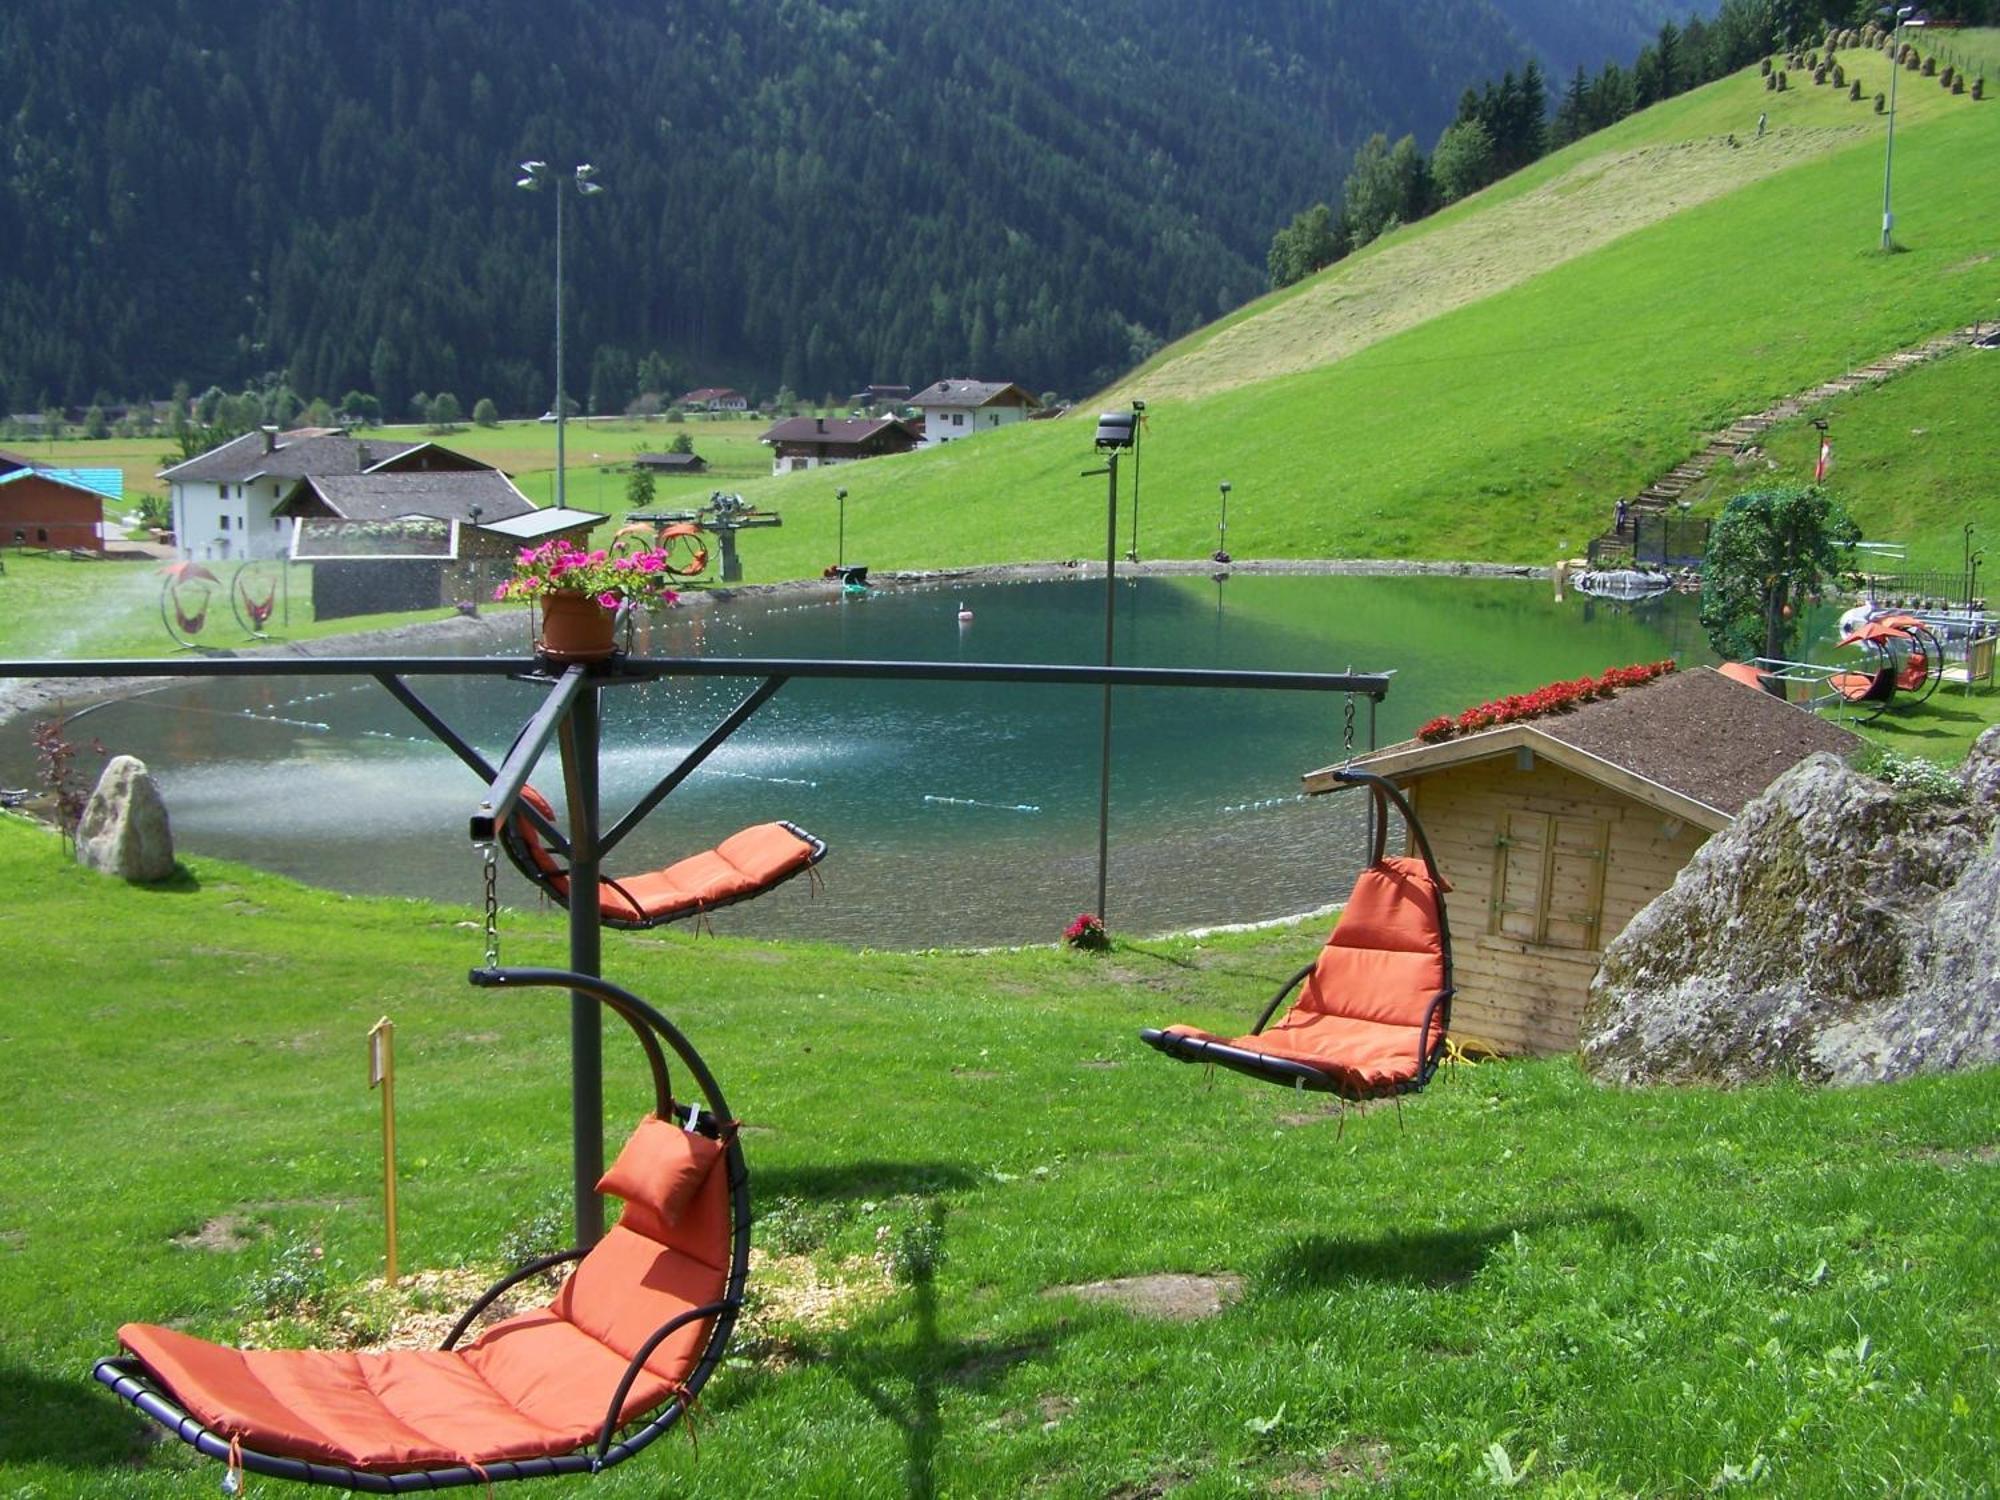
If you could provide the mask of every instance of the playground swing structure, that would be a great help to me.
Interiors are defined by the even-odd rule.
[[[225,1489],[234,1492],[244,1471],[380,1495],[603,1471],[641,1452],[685,1416],[721,1360],[744,1300],[750,1242],[749,1178],[732,1115],[712,1073],[683,1033],[645,1000],[596,976],[555,969],[505,969],[490,962],[468,977],[486,988],[556,987],[587,996],[628,1023],[647,1059],[653,1104],[597,1187],[626,1200],[620,1220],[593,1245],[535,1259],[497,1281],[465,1311],[438,1349],[358,1353],[324,1350],[235,1350],[152,1324],[127,1324],[118,1331],[126,1353],[99,1361],[93,1377],[183,1442],[226,1465]],[[574,1266],[546,1306],[493,1323],[462,1349],[459,1341],[501,1296],[524,1281],[573,1262]],[[676,1097],[667,1058],[670,1051],[694,1082],[698,1100]],[[498,945],[488,904],[488,955]]]
[[[1449,886],[1440,873],[1420,821],[1403,793],[1383,777],[1348,765],[1333,773],[1337,782],[1366,788],[1370,795],[1370,855],[1320,953],[1282,985],[1243,1036],[1225,1037],[1186,1024],[1142,1030],[1142,1041],[1181,1062],[1215,1064],[1263,1081],[1302,1090],[1331,1093],[1349,1102],[1396,1098],[1423,1090],[1447,1055],[1453,982],[1451,943],[1444,898]],[[1394,856],[1386,853],[1390,808],[1400,814],[1415,854]],[[1278,1008],[1296,990],[1299,998],[1273,1026]]]
[[[643,874],[621,877],[599,874],[598,917],[603,926],[641,931],[690,916],[704,919],[711,911],[755,898],[802,873],[811,873],[817,883],[816,865],[827,853],[827,843],[787,820],[747,826],[714,847]],[[500,825],[499,843],[519,872],[565,909],[570,905],[572,890],[569,868],[561,862],[570,845],[554,828],[555,808],[531,785],[523,785],[516,813]]]
[[[975,663],[616,657],[558,667],[544,659],[326,658],[0,662],[1,678],[357,676],[373,678],[487,785],[467,830],[484,857],[488,920],[486,963],[470,977],[481,987],[549,986],[570,990],[572,1167],[577,1250],[517,1271],[473,1305],[442,1351],[402,1351],[427,1420],[446,1424],[438,1442],[413,1444],[384,1405],[331,1434],[272,1395],[266,1373],[311,1405],[315,1388],[339,1404],[373,1388],[348,1353],[300,1351],[245,1354],[137,1323],[120,1330],[128,1354],[99,1362],[97,1378],[152,1419],[232,1469],[385,1494],[598,1471],[638,1452],[679,1421],[721,1358],[741,1304],[748,1263],[748,1175],[727,1107],[705,1063],[662,1013],[601,977],[601,910],[570,902],[568,968],[504,970],[498,963],[495,876],[501,834],[518,811],[547,823],[524,796],[530,771],[550,744],[559,742],[570,831],[567,876],[574,886],[599,887],[601,858],[791,678],[1017,683],[1082,686],[1238,688],[1346,692],[1349,752],[1356,694],[1368,698],[1370,731],[1390,675]],[[601,691],[672,676],[763,677],[721,722],[608,830],[600,826]],[[545,696],[497,768],[414,692],[408,677],[501,675],[544,686]],[[608,1008],[634,1028],[654,1070],[655,1109],[605,1174],[600,1010]],[[547,1309],[494,1326],[460,1352],[455,1344],[491,1300],[526,1276],[573,1259],[579,1264]],[[565,1387],[550,1424],[507,1399],[507,1381],[474,1368],[534,1343],[533,1365],[562,1369]],[[681,1058],[707,1103],[683,1110],[667,1081],[662,1044]],[[592,1346],[596,1368],[613,1365],[616,1378],[582,1393],[564,1360]],[[703,1275],[662,1282],[662,1268],[675,1257],[707,1267]],[[608,1236],[603,1223],[603,1192],[626,1198],[625,1212]],[[699,1213],[677,1235],[686,1190],[701,1195]],[[154,1369],[144,1354],[187,1367],[185,1383]],[[469,1417],[455,1408],[468,1389],[488,1403]],[[646,1169],[641,1183],[624,1171],[630,1156]],[[670,1308],[658,1300],[662,1284],[678,1301]],[[258,1411],[254,1426],[237,1399]]]
[[[1898,614],[1865,621],[1846,633],[1838,642],[1838,650],[1860,650],[1862,656],[1828,664],[1759,657],[1748,663],[1728,663],[1720,670],[1751,685],[1770,685],[1790,698],[1795,689],[1804,695],[1801,707],[1834,714],[1855,724],[1868,723],[1900,705],[1915,705],[1928,699],[1944,679],[1947,667],[1945,647],[1935,628],[1914,615]]]

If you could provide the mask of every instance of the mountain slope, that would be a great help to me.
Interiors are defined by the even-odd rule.
[[[538,411],[549,397],[552,208],[511,188],[521,158],[591,159],[609,190],[571,218],[573,393],[615,411],[634,393],[647,354],[652,382],[718,380],[816,395],[871,380],[919,382],[968,367],[1041,387],[1086,388],[1260,290],[1269,234],[1301,204],[1336,190],[1353,147],[1373,129],[1433,138],[1466,87],[1522,62],[1520,37],[1486,0],[1417,0],[1386,12],[1357,0],[1290,0],[1244,8],[1213,0],[1024,0],[968,27],[957,13],[870,0],[759,5],[713,0],[547,7],[522,0],[412,7],[362,0],[229,7],[22,0],[0,12],[0,69],[21,92],[0,123],[0,395],[14,408],[285,372],[304,396],[370,388],[396,416],[419,390]]]
[[[1752,71],[1711,85],[1572,148],[1533,176],[1396,234],[1302,290],[1275,295],[1230,323],[1231,329],[1302,310],[1408,242],[1437,248],[1423,268],[1443,285],[1476,274],[1478,257],[1505,243],[1469,231],[1471,221],[1601,160],[1681,141],[1692,158],[1715,159],[1714,124],[1772,114],[1776,150],[1795,132],[1820,150],[1522,277],[1476,300],[1441,300],[1429,315],[1339,358],[1278,374],[1241,368],[1204,395],[1153,395],[1222,336],[1191,339],[1121,390],[1150,398],[1143,464],[1142,556],[1201,557],[1216,547],[1219,482],[1232,482],[1228,544],[1238,556],[1411,556],[1549,560],[1601,529],[1612,502],[1679,461],[1709,430],[1886,352],[1995,313],[2000,287],[2000,183],[1964,165],[2000,155],[2000,106],[1947,96],[1933,82],[1906,90],[1894,164],[1901,255],[1876,252],[1883,150],[1869,109],[1811,91],[1780,109]],[[1088,421],[1007,430],[942,450],[846,471],[849,549],[879,567],[1101,554],[1103,482],[1077,479],[1091,457]],[[786,530],[759,544],[756,566],[772,577],[816,569],[818,514],[831,511],[830,485],[809,476],[761,483],[754,495],[785,510]],[[1585,195],[1546,194],[1542,234],[1585,233],[1600,206]],[[1881,58],[1849,60],[1872,89]],[[1826,124],[1842,110],[1854,133]]]

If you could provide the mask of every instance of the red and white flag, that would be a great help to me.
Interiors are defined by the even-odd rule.
[[[1823,436],[1814,473],[1814,483],[1822,482],[1833,467],[1833,458],[1830,437]]]

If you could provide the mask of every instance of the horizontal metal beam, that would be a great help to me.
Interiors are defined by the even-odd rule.
[[[116,677],[249,678],[285,676],[382,675],[517,675],[547,671],[537,658],[361,657],[294,657],[272,656],[159,659],[39,660],[0,661],[0,679],[112,678]]]
[[[1053,685],[1227,688],[1351,692],[1379,699],[1387,695],[1393,673],[1317,673],[1210,669],[874,660],[702,657],[698,658],[620,657],[589,668],[589,678],[603,688],[673,677],[772,677],[800,679],[1007,682]],[[205,660],[0,661],[0,678],[234,677],[355,675],[379,678],[383,675],[541,676],[553,682],[555,674],[537,658],[272,657]]]

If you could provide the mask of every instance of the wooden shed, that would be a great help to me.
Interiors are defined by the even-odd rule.
[[[1506,724],[1434,743],[1404,742],[1356,759],[1410,795],[1452,891],[1447,900],[1457,978],[1452,1032],[1508,1053],[1548,1054],[1576,1049],[1588,989],[1606,945],[1638,910],[1667,888],[1700,845],[1789,768],[1815,750],[1847,755],[1862,744],[1853,733],[1706,668],[1681,671],[1562,713]],[[1306,776],[1307,791],[1333,791],[1332,767]]]

